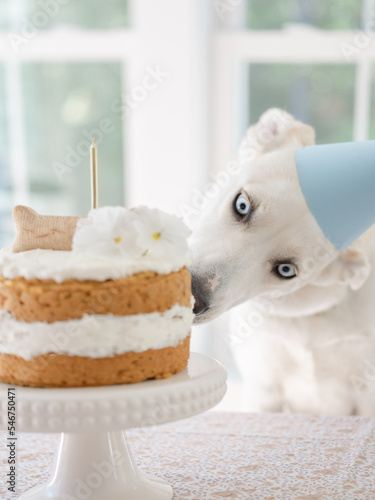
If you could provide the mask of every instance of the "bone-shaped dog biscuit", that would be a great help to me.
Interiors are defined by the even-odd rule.
[[[35,249],[71,250],[73,237],[76,227],[77,222],[82,217],[76,216],[46,216],[40,215],[35,211],[28,207],[19,205],[14,208],[13,213],[13,218],[16,230],[16,237],[12,249],[13,252],[20,252]]]

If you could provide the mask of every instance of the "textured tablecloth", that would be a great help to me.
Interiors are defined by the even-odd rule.
[[[352,417],[329,418],[300,415],[286,415],[272,414],[260,415],[210,412],[203,415],[172,424],[140,430],[133,430],[128,433],[130,444],[141,469],[165,479],[173,485],[176,499],[200,500],[229,498],[250,500],[275,499],[327,499],[350,500],[375,499],[375,419]],[[19,475],[18,480],[19,494],[47,479],[59,439],[57,435],[26,435],[19,435],[18,452]],[[1,500],[17,498],[6,493],[4,476],[5,464],[5,436],[1,435],[0,457],[1,471],[0,496]]]

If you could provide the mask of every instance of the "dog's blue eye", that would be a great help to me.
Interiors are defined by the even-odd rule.
[[[280,277],[288,279],[290,279],[296,276],[296,270],[294,266],[293,265],[284,263],[285,264],[281,264],[277,265],[276,270]]]
[[[250,213],[251,209],[250,201],[249,200],[244,194],[240,194],[237,198],[235,204],[236,211],[242,216],[246,216]]]

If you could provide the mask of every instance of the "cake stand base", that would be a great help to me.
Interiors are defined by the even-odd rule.
[[[19,500],[125,500],[144,500],[173,499],[173,488],[162,480],[140,472],[136,466],[126,440],[124,429],[147,427],[175,421],[201,413],[213,407],[220,402],[226,391],[226,371],[218,361],[201,354],[191,353],[188,366],[180,373],[168,379],[147,381],[139,384],[85,388],[40,389],[20,387],[15,388],[17,433],[25,432],[38,433],[63,433],[52,473],[47,484],[39,486],[20,496]],[[7,404],[8,386],[0,383],[0,430],[7,430]],[[156,457],[159,450],[153,450]]]
[[[173,493],[172,487],[159,478],[141,473],[137,467],[127,443],[125,433],[121,431],[116,432],[80,434],[63,434],[50,478],[47,484],[35,488],[20,496],[20,500],[81,500],[85,499],[96,500],[123,500],[128,497],[135,500],[172,499]]]

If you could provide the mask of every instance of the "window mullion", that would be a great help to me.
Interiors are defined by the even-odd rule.
[[[354,108],[354,120],[353,139],[357,141],[363,140],[367,140],[369,136],[369,129],[371,106],[371,72],[372,66],[371,62],[367,57],[363,57],[357,64],[355,89]]]

